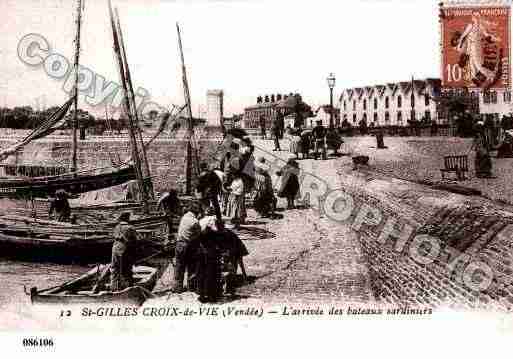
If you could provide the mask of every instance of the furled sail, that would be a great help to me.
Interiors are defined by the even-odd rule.
[[[65,120],[64,118],[74,100],[74,96],[63,105],[55,112],[42,124],[37,128],[35,129],[21,141],[7,148],[0,151],[0,161],[5,159],[11,155],[15,153],[22,148],[32,141],[42,138],[50,134],[62,126]]]

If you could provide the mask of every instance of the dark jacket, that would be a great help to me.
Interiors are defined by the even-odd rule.
[[[202,198],[211,198],[216,196],[220,193],[222,184],[219,178],[214,171],[203,171],[200,175],[198,179],[198,184],[196,188],[197,192],[201,195]]]
[[[312,131],[312,137],[317,140],[322,139],[326,136],[326,130],[324,126],[321,125],[317,125]]]
[[[298,176],[299,172],[299,169],[296,162],[293,164],[288,164],[283,167],[277,174],[278,176],[282,176],[282,181],[280,189],[278,192],[278,196],[287,198],[296,197],[298,193],[300,188]]]
[[[56,220],[60,222],[68,222],[70,219],[71,211],[68,199],[66,198],[55,198],[50,201],[50,206],[49,213],[50,217],[55,211],[56,216]]]

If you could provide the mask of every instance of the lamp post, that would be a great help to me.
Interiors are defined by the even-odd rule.
[[[332,128],[334,124],[333,123],[333,90],[335,86],[336,79],[334,74],[332,73],[330,73],[327,79],[327,81],[330,91],[330,123],[329,121],[330,128]]]

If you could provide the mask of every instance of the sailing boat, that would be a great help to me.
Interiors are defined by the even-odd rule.
[[[129,124],[130,144],[134,166],[104,174],[82,175],[74,170],[76,166],[76,117],[74,125],[72,163],[72,172],[66,175],[25,180],[25,187],[20,180],[15,180],[0,182],[5,193],[13,197],[25,195],[32,199],[37,195],[51,193],[57,189],[65,189],[72,193],[81,193],[122,183],[135,178],[142,197],[141,203],[131,210],[136,212],[142,208],[143,215],[130,222],[144,237],[139,243],[142,254],[148,251],[162,251],[166,247],[158,231],[168,223],[169,217],[149,214],[149,200],[153,196],[150,176],[141,135],[139,139],[144,150],[140,151],[135,128],[137,124],[137,113],[124,44],[122,38],[119,17],[116,11],[117,23],[114,17],[111,4],[109,0],[109,11],[114,39],[114,48],[125,96],[123,105]],[[99,258],[108,258],[112,244],[112,229],[117,223],[110,218],[100,213],[100,219],[93,217],[93,222],[82,224],[75,224],[50,221],[15,215],[3,215],[0,220],[0,247],[8,250],[12,248],[17,256],[27,254],[29,258],[39,258],[63,260],[93,260]],[[46,122],[45,126],[38,129],[21,142],[19,146],[50,133],[58,119],[70,108],[72,101],[77,107],[77,80],[76,78],[74,96]],[[77,55],[79,50],[80,24],[82,0],[78,0]],[[110,208],[93,208],[93,210],[106,211]],[[17,149],[13,148],[3,153],[7,154]],[[115,210],[126,207],[114,206]],[[78,54],[75,63],[78,67]],[[140,165],[144,160],[144,168]]]
[[[19,176],[19,171],[14,170],[13,176],[0,178],[0,198],[24,199],[45,198],[54,195],[56,191],[60,189],[74,195],[111,187],[136,179],[136,169],[129,164],[118,168],[108,168],[77,171],[77,145],[78,101],[78,73],[80,49],[80,34],[83,4],[83,0],[77,0],[77,30],[75,42],[75,84],[73,96],[41,125],[33,131],[21,141],[6,149],[0,151],[0,161],[16,153],[32,141],[45,137],[59,128],[72,104],[74,108],[72,139],[72,152],[71,167],[68,173],[51,176],[34,177],[28,176]]]

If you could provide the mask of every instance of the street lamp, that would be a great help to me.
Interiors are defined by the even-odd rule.
[[[333,126],[333,90],[335,86],[336,79],[334,74],[332,73],[330,73],[327,79],[327,81],[330,91],[330,128],[334,127]]]

